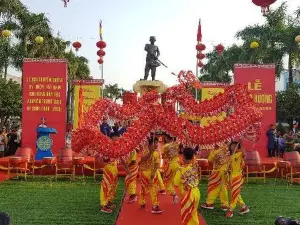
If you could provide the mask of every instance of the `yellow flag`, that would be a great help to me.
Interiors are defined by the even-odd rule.
[[[102,40],[103,29],[102,28],[102,20],[100,20],[99,27],[99,31],[100,39]]]

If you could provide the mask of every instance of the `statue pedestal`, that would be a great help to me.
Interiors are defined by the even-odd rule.
[[[161,94],[165,92],[167,90],[167,86],[160,81],[143,80],[139,80],[141,81],[138,81],[134,84],[133,89],[136,93],[138,93],[142,95],[150,91],[156,90],[157,92]]]

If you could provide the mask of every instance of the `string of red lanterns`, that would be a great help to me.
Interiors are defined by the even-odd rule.
[[[97,52],[97,54],[100,58],[98,59],[98,63],[101,64],[103,64],[104,61],[103,58],[106,54],[106,52],[104,50],[105,46],[106,48],[106,43],[102,40],[101,40],[97,42],[96,45],[99,49]]]
[[[205,58],[205,54],[201,53],[206,49],[206,47],[202,42],[201,44],[202,40],[202,35],[201,24],[201,20],[199,20],[197,36],[197,43],[196,47],[197,53],[196,57],[197,59],[197,66],[201,68],[205,65],[203,64],[202,60]]]

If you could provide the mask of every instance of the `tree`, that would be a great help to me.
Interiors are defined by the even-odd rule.
[[[276,75],[279,77],[282,71],[285,57],[288,57],[289,83],[293,83],[293,68],[299,64],[300,60],[300,53],[298,45],[294,39],[299,34],[300,26],[300,22],[294,17],[287,14],[287,8],[285,4],[282,4],[279,8],[269,13],[266,18],[266,22],[262,25],[258,25],[248,26],[236,33],[236,38],[242,41],[242,45],[233,45],[226,49],[220,57],[216,52],[207,53],[208,62],[204,67],[202,71],[204,75],[201,78],[201,80],[214,81],[224,81],[228,80],[233,72],[233,67],[235,63],[256,63],[267,64],[274,63],[276,66]],[[250,49],[250,43],[256,41],[261,45],[256,49]]]
[[[9,56],[10,56],[13,66],[17,69],[21,71],[22,70],[23,60],[25,58],[43,57],[47,58],[48,55],[52,54],[48,52],[51,47],[49,46],[53,37],[51,32],[50,23],[47,17],[43,13],[37,14],[28,12],[30,13],[24,13],[18,16],[18,20],[11,20],[7,21],[0,26],[0,30],[3,29],[7,29],[13,32],[14,35],[17,39],[17,44],[14,45]],[[44,44],[38,45],[35,41],[36,36],[42,36],[44,39]],[[39,48],[43,48],[40,52],[43,54],[37,55],[35,54]]]
[[[277,92],[276,97],[276,101],[277,107],[276,105],[277,116],[277,120],[280,121],[287,121],[292,128],[293,123],[293,120],[297,120],[300,119],[300,97],[299,93],[300,89],[300,86],[295,84],[291,84],[286,91]]]
[[[6,43],[4,38],[0,38],[0,73],[2,76],[2,73],[4,70],[6,58]]]
[[[25,13],[28,13],[28,10],[24,4],[22,4],[20,0],[1,0],[0,3],[0,25],[2,21],[12,20]]]
[[[113,100],[113,101],[117,101],[117,100],[122,98],[122,94],[123,94],[125,90],[123,88],[119,88],[118,85],[119,84],[112,84],[114,85],[108,84],[110,85],[105,85],[104,92],[104,96],[105,98],[109,98]]]
[[[297,10],[295,12],[297,18],[300,18],[300,5]]]
[[[300,54],[299,49],[297,44],[294,40],[299,32],[300,28],[300,24],[298,20],[292,16],[287,14],[287,8],[284,2],[280,7],[273,11],[268,14],[266,18],[266,23],[262,25],[249,26],[242,30],[237,33],[237,37],[244,41],[249,46],[250,43],[255,40],[259,42],[260,46],[255,52],[256,61],[260,63],[274,63],[276,66],[276,73],[279,77],[283,67],[283,63],[284,57],[288,57],[289,83],[293,83],[293,67],[298,63],[300,58]]]
[[[22,96],[21,85],[16,82],[11,80],[11,79],[7,81],[6,79],[0,78],[0,113],[1,125],[4,125],[10,117],[21,116],[22,106]]]
[[[208,63],[205,65],[201,71],[203,74],[200,78],[201,81],[206,81],[225,82],[231,82],[231,74],[233,74],[234,66],[235,62],[244,62],[248,60],[243,59],[248,56],[245,51],[242,47],[236,45],[232,45],[232,46],[226,49],[225,50],[222,55],[220,55],[216,52],[214,51],[210,53],[207,54]]]

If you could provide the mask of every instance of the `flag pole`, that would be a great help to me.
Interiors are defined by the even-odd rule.
[[[201,19],[199,19],[198,27],[197,36],[197,45],[200,44],[201,40],[202,42],[202,38],[201,23]],[[196,76],[198,80],[199,74],[198,61],[199,61],[197,57],[196,62]],[[198,91],[199,90],[195,89],[195,94],[196,92],[195,96],[197,102],[198,100]]]
[[[102,33],[103,32],[102,29],[102,21],[100,18],[99,25],[99,37],[101,42],[103,40]],[[100,65],[101,79],[104,81],[104,75],[103,64],[105,63],[103,63],[101,64]],[[104,96],[103,97],[104,91],[104,84],[105,83],[103,82],[101,90],[102,94],[101,92],[102,99]]]

